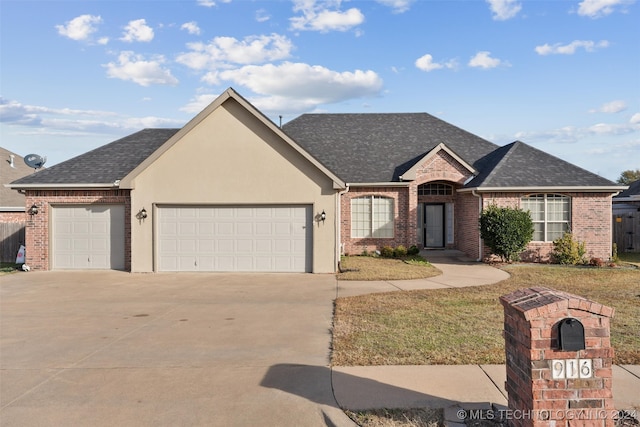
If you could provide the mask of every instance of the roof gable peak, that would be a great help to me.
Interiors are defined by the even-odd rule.
[[[445,152],[472,174],[475,175],[478,173],[476,169],[459,156],[444,143],[441,142],[435,147],[422,157],[409,169],[400,176],[400,181],[412,181],[416,179],[417,171],[423,164],[434,157],[441,152]]]

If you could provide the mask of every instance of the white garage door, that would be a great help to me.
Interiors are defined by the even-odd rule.
[[[311,272],[311,206],[231,206],[227,207],[215,206],[193,207],[171,206],[158,208],[158,260],[157,267],[159,271],[226,271],[249,272]]]
[[[81,206],[56,206],[52,208],[53,229],[52,234],[52,269],[113,269],[122,270],[125,266],[125,245],[124,222],[125,218],[123,205],[85,205]]]

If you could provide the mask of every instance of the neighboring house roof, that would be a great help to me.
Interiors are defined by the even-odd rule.
[[[640,179],[631,183],[628,188],[613,198],[613,202],[639,201],[640,201]]]
[[[466,184],[467,188],[489,189],[494,188],[521,188],[534,187],[538,188],[601,187],[609,188],[616,185],[611,181],[528,145],[520,141],[515,142],[499,148],[478,162],[479,174],[472,180]]]
[[[399,181],[400,177],[441,142],[475,168],[475,162],[499,147],[490,142],[426,113],[399,113],[397,114],[305,114],[285,124],[283,130],[321,162],[348,183],[375,183]]]
[[[145,129],[56,165],[13,182],[22,186],[39,185],[73,186],[77,185],[112,186],[117,186],[116,182],[120,180],[135,168],[175,134],[180,130],[178,129]]]
[[[4,148],[0,147],[0,211],[25,211],[25,196],[17,191],[7,187],[5,185],[25,176],[33,174],[33,169],[26,165],[23,160],[23,157]]]

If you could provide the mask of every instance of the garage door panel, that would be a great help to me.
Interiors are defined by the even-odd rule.
[[[224,207],[207,206],[199,207],[159,207],[157,270],[162,271],[237,271],[258,272],[277,271],[286,272],[293,271],[302,272],[311,270],[311,206],[258,206]],[[197,224],[197,233],[181,232],[190,229],[189,224]],[[182,245],[183,241],[200,243]]]
[[[52,269],[124,269],[125,264],[124,209],[124,205],[77,205],[73,206],[52,206]]]

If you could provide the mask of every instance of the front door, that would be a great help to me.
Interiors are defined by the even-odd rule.
[[[425,204],[423,209],[424,213],[424,222],[423,227],[424,233],[423,240],[425,244],[425,247],[440,248],[445,246],[444,241],[445,225],[444,204]]]

